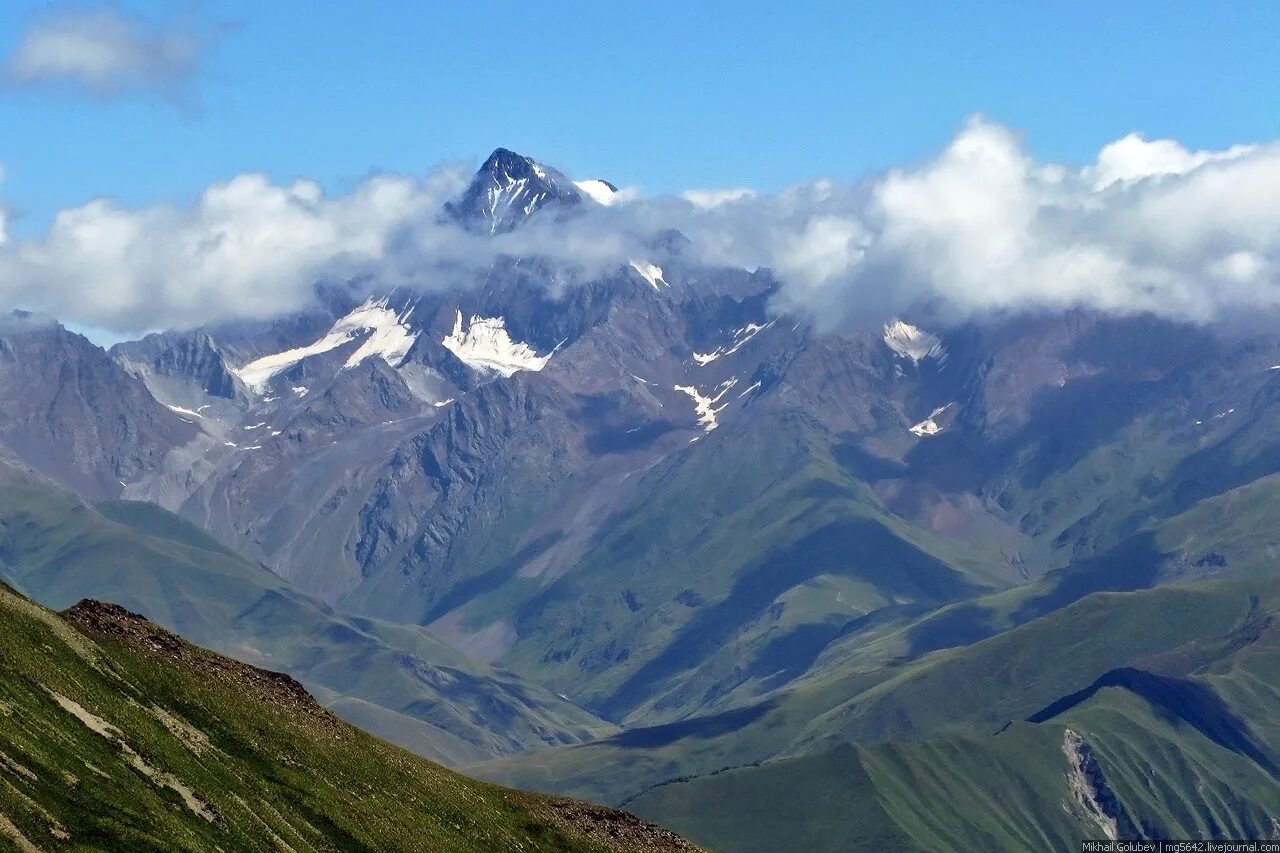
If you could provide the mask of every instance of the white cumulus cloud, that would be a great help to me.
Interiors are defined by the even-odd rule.
[[[1254,146],[1244,145],[1235,146],[1223,151],[1189,151],[1174,140],[1146,140],[1141,134],[1133,133],[1107,145],[1100,151],[1096,164],[1085,171],[1085,176],[1091,180],[1093,189],[1100,190],[1116,183],[1163,175],[1181,175],[1210,162],[1230,160],[1247,155],[1254,150]]]
[[[720,262],[773,266],[781,280],[780,307],[811,314],[819,323],[843,323],[873,311],[883,314],[925,306],[953,318],[991,311],[1055,309],[1079,306],[1118,312],[1150,312],[1181,319],[1209,321],[1230,313],[1280,308],[1280,207],[1273,202],[1280,190],[1280,143],[1233,147],[1224,151],[1188,151],[1175,142],[1130,136],[1104,148],[1093,163],[1080,167],[1034,161],[1016,134],[999,125],[975,117],[934,160],[850,185],[822,182],[712,210],[691,212],[682,226]]]
[[[400,227],[425,211],[433,211],[457,182],[440,174],[424,180],[388,175],[371,178],[346,195],[329,198],[313,182],[299,181],[287,186],[274,185],[262,174],[244,174],[210,187],[189,207],[159,205],[131,210],[104,199],[59,212],[45,236],[0,248],[0,301],[36,307],[56,316],[119,332],[133,332],[241,317],[269,317],[307,305],[317,276],[360,272],[387,263],[390,246]]]

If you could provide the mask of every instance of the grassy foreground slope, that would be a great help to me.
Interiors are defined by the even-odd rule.
[[[473,781],[355,729],[324,709],[294,680],[207,652],[117,606],[86,601],[58,616],[0,585],[0,821],[0,849],[213,850],[649,851],[694,849],[672,834],[616,810],[508,790]]]

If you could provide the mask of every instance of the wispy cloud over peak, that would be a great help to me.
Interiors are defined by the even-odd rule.
[[[745,187],[713,189],[690,189],[681,193],[682,198],[699,208],[709,209],[737,201],[754,197],[758,194],[755,190]]]

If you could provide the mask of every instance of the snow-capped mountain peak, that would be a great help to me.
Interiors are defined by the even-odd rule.
[[[445,213],[466,228],[483,233],[496,234],[511,231],[538,210],[547,207],[570,208],[582,202],[586,192],[561,173],[530,158],[504,148],[495,150],[479,169],[465,191],[444,206]]]
[[[604,206],[617,202],[617,187],[608,181],[597,178],[574,181],[559,171],[508,149],[498,148],[486,159],[464,191],[444,205],[444,213],[462,226],[481,233],[498,234],[511,231],[536,212],[545,208],[571,209],[586,201]]]

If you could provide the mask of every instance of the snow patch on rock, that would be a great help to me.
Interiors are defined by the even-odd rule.
[[[727,406],[727,402],[717,406],[720,401],[737,382],[737,378],[731,378],[717,386],[715,397],[704,395],[694,386],[674,386],[674,390],[681,392],[687,395],[693,400],[698,422],[705,432],[710,432],[718,427],[717,415]]]
[[[935,409],[930,413],[929,417],[919,423],[909,427],[909,431],[918,436],[922,437],[935,435],[941,432],[945,428],[935,420],[945,413],[955,404],[949,403]]]
[[[353,368],[369,357],[380,357],[393,367],[399,366],[417,337],[416,333],[410,331],[407,322],[412,312],[410,308],[399,314],[388,308],[388,297],[378,300],[370,299],[336,322],[323,337],[309,345],[262,357],[232,371],[255,393],[262,394],[272,378],[309,357],[329,352],[354,340],[367,333],[367,339],[348,359],[342,369]]]
[[[664,279],[663,269],[649,262],[632,260],[630,266],[656,290],[670,286]]]
[[[775,321],[771,321],[762,325],[750,323],[743,327],[734,331],[733,342],[727,347],[721,347],[710,353],[702,353],[694,352],[692,357],[699,366],[704,366],[722,357],[734,354],[760,332],[771,327]]]
[[[505,326],[505,321],[503,317],[487,318],[473,314],[468,325],[464,323],[462,312],[458,308],[452,333],[442,340],[442,345],[472,369],[494,371],[507,378],[519,371],[541,371],[553,353],[540,356],[526,343],[512,340]]]
[[[597,179],[589,179],[591,180],[575,181],[574,185],[587,197],[600,204],[606,206],[612,205],[616,200],[616,190],[607,182]]]
[[[939,337],[900,320],[896,320],[885,325],[883,331],[883,341],[897,356],[909,359],[915,364],[926,358],[933,358],[940,362],[945,360],[946,350]]]

